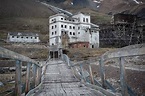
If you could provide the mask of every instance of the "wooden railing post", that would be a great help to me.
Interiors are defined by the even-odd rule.
[[[92,84],[94,84],[94,80],[92,72],[92,68],[90,64],[88,65],[89,67],[90,79]]]
[[[119,59],[120,63],[120,78],[121,88],[122,96],[128,96],[127,86],[126,83],[125,70],[124,61],[125,61],[124,57],[120,57]]]
[[[101,79],[102,83],[102,87],[105,88],[105,77],[104,66],[104,62],[102,56],[100,61],[99,59],[100,71]]]
[[[21,86],[21,76],[22,66],[22,62],[20,60],[16,60],[16,72],[15,76],[16,74],[15,79],[15,95],[17,96],[21,96],[22,89]]]
[[[83,65],[81,63],[80,67],[81,73],[82,78],[81,76],[81,80],[85,82],[86,81],[84,75]]]
[[[37,71],[36,82],[36,86],[39,85],[41,78],[41,67],[37,67]]]
[[[26,90],[25,88],[25,94],[27,94],[29,92],[30,88],[30,75],[31,63],[28,62],[27,66],[26,75],[26,88],[25,86]]]
[[[37,74],[36,76],[37,72],[37,65],[33,64],[33,86],[36,87],[37,85],[36,86],[36,82]]]

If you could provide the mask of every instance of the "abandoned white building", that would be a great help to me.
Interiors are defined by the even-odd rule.
[[[39,35],[37,33],[33,33],[29,32],[30,33],[26,32],[10,32],[9,34],[8,32],[7,41],[8,42],[12,42],[23,43],[21,42],[28,43],[36,43],[40,42]]]
[[[66,41],[68,41],[68,44],[64,44],[67,46],[71,48],[85,47],[88,48],[98,48],[99,46],[99,26],[96,25],[91,23],[90,18],[90,16],[85,14],[79,13],[72,16],[67,16],[66,14],[60,13],[49,17],[49,42],[50,46],[55,45],[63,44],[62,36],[67,38],[70,39]],[[63,35],[67,34],[66,35],[68,36],[63,36]]]

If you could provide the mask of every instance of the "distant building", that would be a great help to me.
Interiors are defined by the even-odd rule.
[[[30,43],[36,43],[40,42],[39,35],[36,33],[26,33],[22,32],[24,33],[18,32],[10,32],[9,34],[8,32],[7,41],[8,42],[12,42],[23,43],[21,42]]]
[[[76,46],[78,49],[79,45],[80,47],[93,48],[98,48],[99,46],[99,26],[96,25],[91,23],[90,18],[90,16],[85,14],[79,13],[75,15],[71,16],[68,16],[62,13],[58,14],[55,15],[51,16],[50,15],[49,22],[49,39],[50,46],[55,45],[64,44],[63,47],[68,47],[66,46],[73,48]]]

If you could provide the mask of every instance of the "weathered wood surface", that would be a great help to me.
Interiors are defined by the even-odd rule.
[[[103,94],[98,91],[96,91],[88,87],[85,87],[87,86],[81,84],[80,80],[76,79],[72,72],[64,62],[60,61],[50,61],[52,62],[48,62],[51,64],[47,66],[47,68],[44,78],[42,86],[42,89],[36,92],[35,92],[34,96],[104,96]]]

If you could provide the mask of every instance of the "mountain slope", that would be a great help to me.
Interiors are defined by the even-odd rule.
[[[38,2],[37,2],[34,0],[0,0],[0,16],[1,18],[5,17],[3,18],[8,17],[49,17],[49,15],[53,13],[53,12],[48,9],[48,8],[42,5]]]

